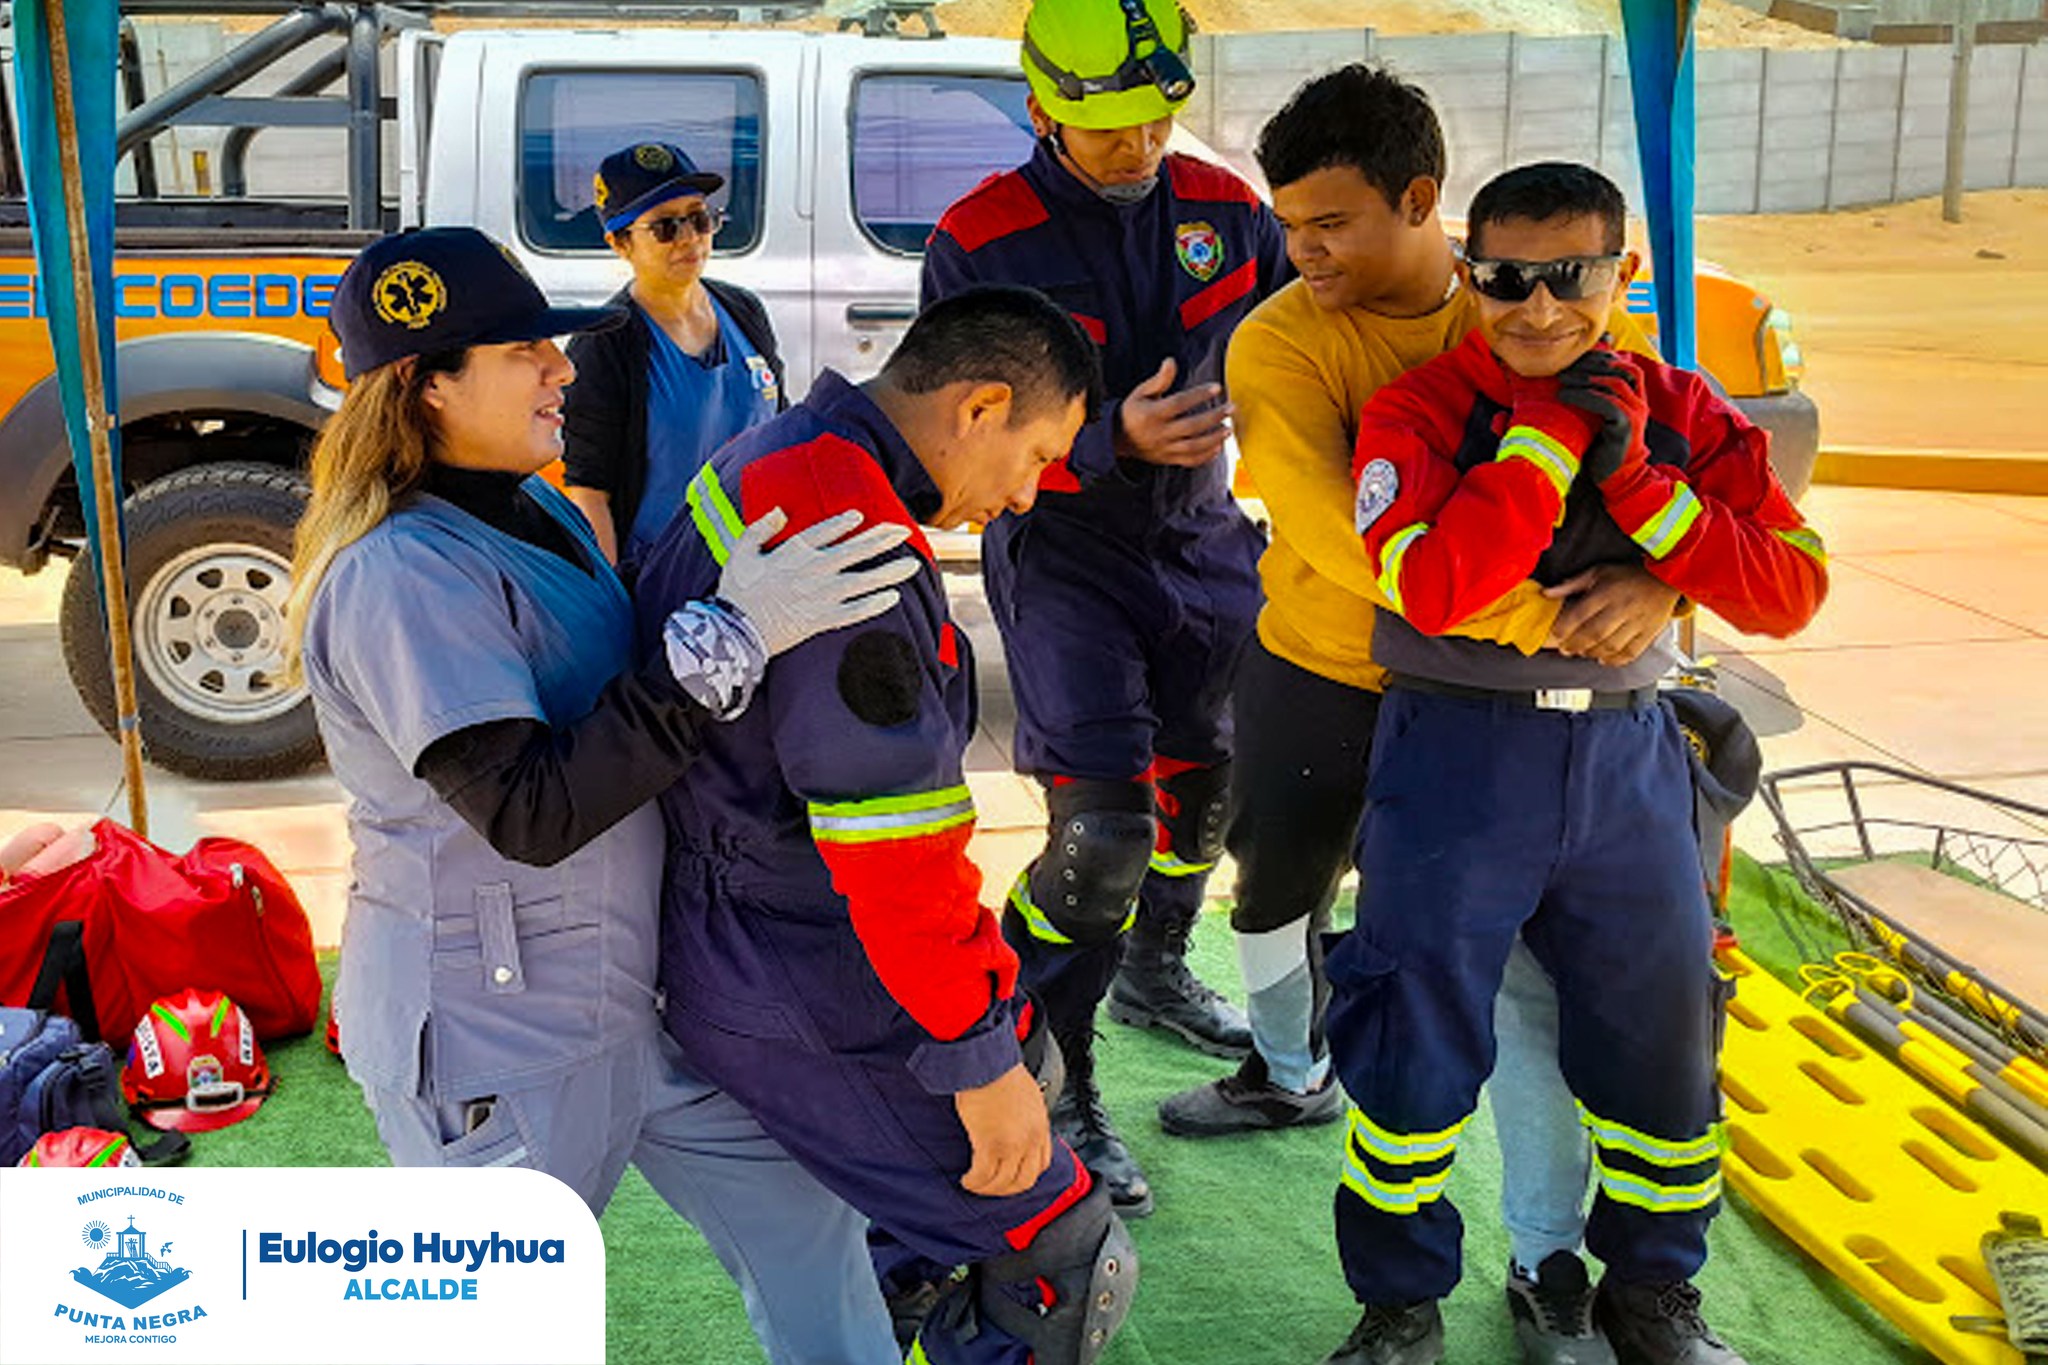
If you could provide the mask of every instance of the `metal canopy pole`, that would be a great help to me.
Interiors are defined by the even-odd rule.
[[[113,425],[106,402],[97,312],[91,305],[93,292],[83,176],[62,0],[40,0],[52,58],[52,90],[73,286],[77,300],[81,373],[92,466],[103,601],[107,615],[119,735],[129,804],[129,826],[141,837],[148,838],[148,820],[125,569],[110,434]]]
[[[357,4],[351,21],[346,48],[349,192],[348,227],[357,230],[378,230],[382,222],[380,79],[379,68],[381,25],[375,4]]]

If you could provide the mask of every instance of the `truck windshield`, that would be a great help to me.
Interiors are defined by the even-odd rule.
[[[713,243],[716,253],[744,251],[758,239],[761,224],[762,92],[760,76],[749,72],[598,71],[579,69],[532,72],[524,84],[520,113],[519,230],[529,247],[550,252],[604,251],[605,245],[593,203],[593,177],[604,156],[638,140],[663,140],[682,146],[703,169],[724,175],[727,184],[713,199],[724,203],[728,218]]]
[[[881,247],[906,254],[919,254],[944,209],[988,175],[1029,160],[1034,140],[1025,106],[1027,87],[1022,78],[918,73],[866,75],[856,86],[853,111],[853,194],[856,214],[864,231]]]

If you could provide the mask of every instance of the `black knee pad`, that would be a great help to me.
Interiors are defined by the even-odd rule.
[[[1182,864],[1204,869],[1214,864],[1223,853],[1230,808],[1230,761],[1211,766],[1191,769],[1158,779],[1157,788],[1161,823],[1167,832],[1171,852]]]
[[[1025,1250],[981,1263],[973,1271],[975,1306],[986,1319],[1029,1346],[1035,1365],[1093,1365],[1128,1315],[1138,1281],[1138,1256],[1127,1229],[1112,1210],[1106,1188],[1098,1182],[1086,1197],[1041,1230]],[[1051,1285],[1055,1302],[1038,1310],[1024,1305],[1006,1287]]]
[[[1049,1017],[1038,1001],[1027,994],[1023,1009],[1025,1013],[1019,1032],[1019,1039],[1022,1062],[1037,1083],[1049,1106],[1058,1099],[1064,1087],[1066,1072],[1064,1054],[1051,1029]]]
[[[1049,845],[1024,877],[1020,889],[1028,892],[1028,904],[1014,902],[1036,937],[1078,944],[1110,942],[1131,918],[1156,840],[1149,786],[1132,783],[1078,781],[1052,788],[1048,799],[1052,817]]]

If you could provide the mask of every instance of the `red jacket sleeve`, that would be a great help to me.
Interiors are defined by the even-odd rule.
[[[1464,344],[1380,389],[1362,410],[1353,470],[1358,486],[1356,523],[1382,591],[1394,609],[1424,634],[1440,635],[1493,604],[1532,573],[1563,515],[1564,500],[1592,431],[1590,419],[1550,397],[1523,397],[1510,412],[1495,458],[1460,474],[1455,461],[1478,390],[1473,380],[1477,367],[1496,365],[1476,335]]]
[[[894,553],[924,557],[925,572],[904,585],[898,607],[868,622],[815,637],[771,661],[764,687],[784,779],[805,805],[810,830],[869,962],[889,995],[935,1040],[912,1069],[934,1091],[972,1088],[1015,1066],[1018,1053],[1006,1003],[1014,993],[1018,961],[980,897],[980,873],[966,855],[976,813],[962,770],[963,739],[947,707],[946,686],[961,663],[936,569],[921,535]],[[827,437],[750,465],[741,488],[747,520],[776,505],[788,513],[791,532],[855,506],[872,522],[911,520],[877,465],[854,445]]]
[[[1789,636],[1809,622],[1825,598],[1828,583],[1826,546],[1789,500],[1770,465],[1768,437],[1695,375],[1655,365],[1642,365],[1653,420],[1679,431],[1692,448],[1686,469],[1650,464],[1603,490],[1611,515],[1644,550],[1646,567],[1654,575],[1747,633]]]

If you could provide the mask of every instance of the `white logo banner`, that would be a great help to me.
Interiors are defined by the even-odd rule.
[[[605,1271],[602,1235],[587,1207],[566,1185],[538,1171],[511,1169],[0,1169],[0,1362],[206,1361],[229,1365],[310,1365],[434,1361],[438,1365],[600,1365],[605,1353]]]

